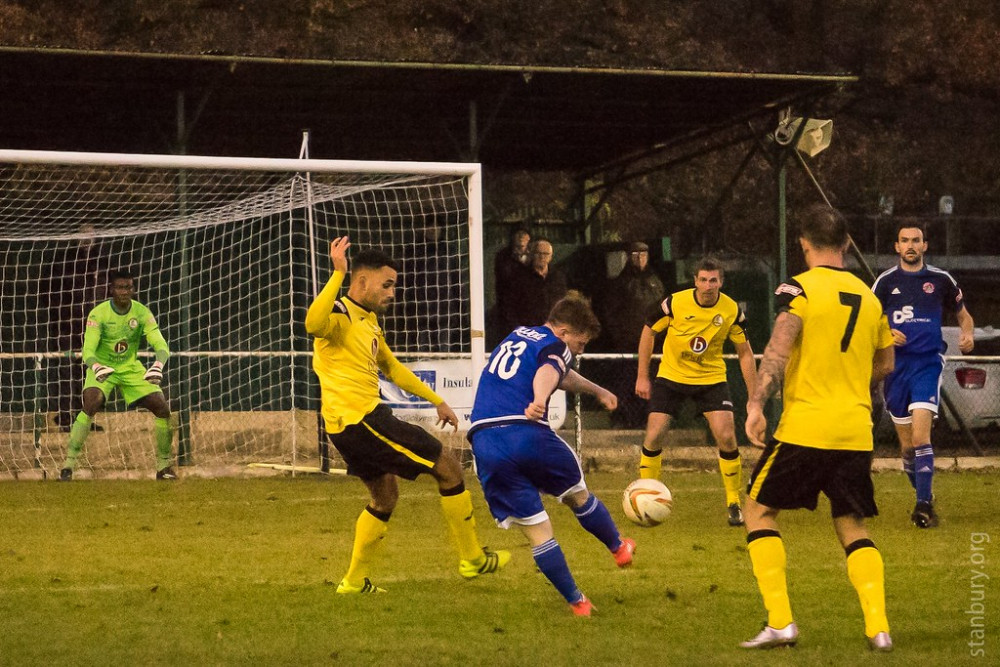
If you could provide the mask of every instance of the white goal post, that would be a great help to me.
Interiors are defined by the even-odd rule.
[[[349,235],[353,251],[380,246],[402,265],[395,302],[382,321],[392,351],[446,398],[466,424],[477,373],[485,361],[481,170],[479,164],[114,154],[0,150],[0,478],[50,476],[59,469],[67,447],[66,412],[79,412],[83,378],[80,352],[85,315],[107,297],[107,275],[111,269],[129,269],[136,278],[137,300],[151,308],[172,350],[163,385],[175,420],[178,464],[203,474],[227,474],[257,463],[306,468],[323,466],[318,414],[319,392],[311,367],[312,342],[302,324],[310,301],[332,273],[328,244],[335,236]],[[82,476],[151,476],[154,465],[153,417],[127,408],[118,397],[94,421],[102,430],[90,434],[77,472]],[[427,426],[434,422],[434,410],[423,401],[385,385],[384,397],[403,417]],[[453,446],[465,446],[461,433],[445,439]]]

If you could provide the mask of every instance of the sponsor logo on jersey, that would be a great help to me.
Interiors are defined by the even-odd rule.
[[[129,345],[127,340],[118,340],[113,346],[113,350],[115,354],[123,354],[129,349]]]
[[[708,346],[708,342],[704,337],[700,336],[695,336],[689,341],[689,346],[692,351],[697,354],[702,354],[706,350]]]
[[[893,289],[891,292],[892,295],[897,295],[901,294],[901,293],[898,287],[894,288]]]
[[[928,294],[933,294],[935,290],[933,283],[929,282],[925,282],[922,287],[923,291]]]
[[[892,320],[894,324],[900,324],[913,319],[913,306],[908,305],[892,312]]]
[[[515,329],[515,334],[520,337],[535,341],[540,341],[544,339],[546,335],[545,333],[523,326]]]

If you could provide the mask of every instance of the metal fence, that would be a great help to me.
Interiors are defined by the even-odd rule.
[[[946,356],[941,386],[942,391],[940,412],[934,428],[933,440],[938,447],[982,456],[1000,443],[1000,356],[969,356]],[[575,431],[577,450],[583,453],[598,446],[609,431],[636,431],[635,441],[639,443],[646,423],[647,403],[634,395],[638,355],[622,353],[582,354],[578,359],[578,371],[587,378],[609,389],[619,397],[619,409],[609,415],[589,396],[574,396],[569,407],[570,416],[563,428]],[[747,395],[735,354],[725,355],[730,392],[733,399],[737,438],[741,445],[749,444],[742,427],[745,422]],[[873,395],[873,417],[876,448],[898,448],[893,424],[881,401],[881,390]],[[712,443],[705,421],[690,401],[673,422],[672,429],[700,429],[704,432],[703,443]],[[780,402],[772,399],[768,409],[769,423],[773,427],[780,412]],[[659,355],[654,355],[651,377],[655,376]]]

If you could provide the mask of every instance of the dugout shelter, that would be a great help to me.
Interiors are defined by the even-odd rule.
[[[295,157],[301,132],[309,129],[314,157],[367,160],[474,161],[491,170],[567,171],[586,176],[610,169],[628,177],[630,166],[673,151],[671,160],[677,160],[677,150],[725,130],[762,118],[766,126],[785,108],[807,115],[826,97],[858,79],[843,73],[771,73],[396,62],[329,61],[222,55],[193,55],[12,47],[0,47],[0,84],[4,89],[0,147],[10,149],[186,154],[259,157]]]

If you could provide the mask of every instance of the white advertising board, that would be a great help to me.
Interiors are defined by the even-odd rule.
[[[459,431],[466,431],[470,426],[470,416],[474,400],[474,379],[472,363],[467,359],[441,359],[406,363],[407,367],[446,401],[453,409],[459,418]],[[407,393],[380,375],[380,391],[384,403],[393,409],[394,414],[405,421],[432,427],[437,420],[437,414],[433,405],[421,398]],[[553,429],[561,429],[566,417],[566,393],[558,389],[550,399],[548,420]]]

